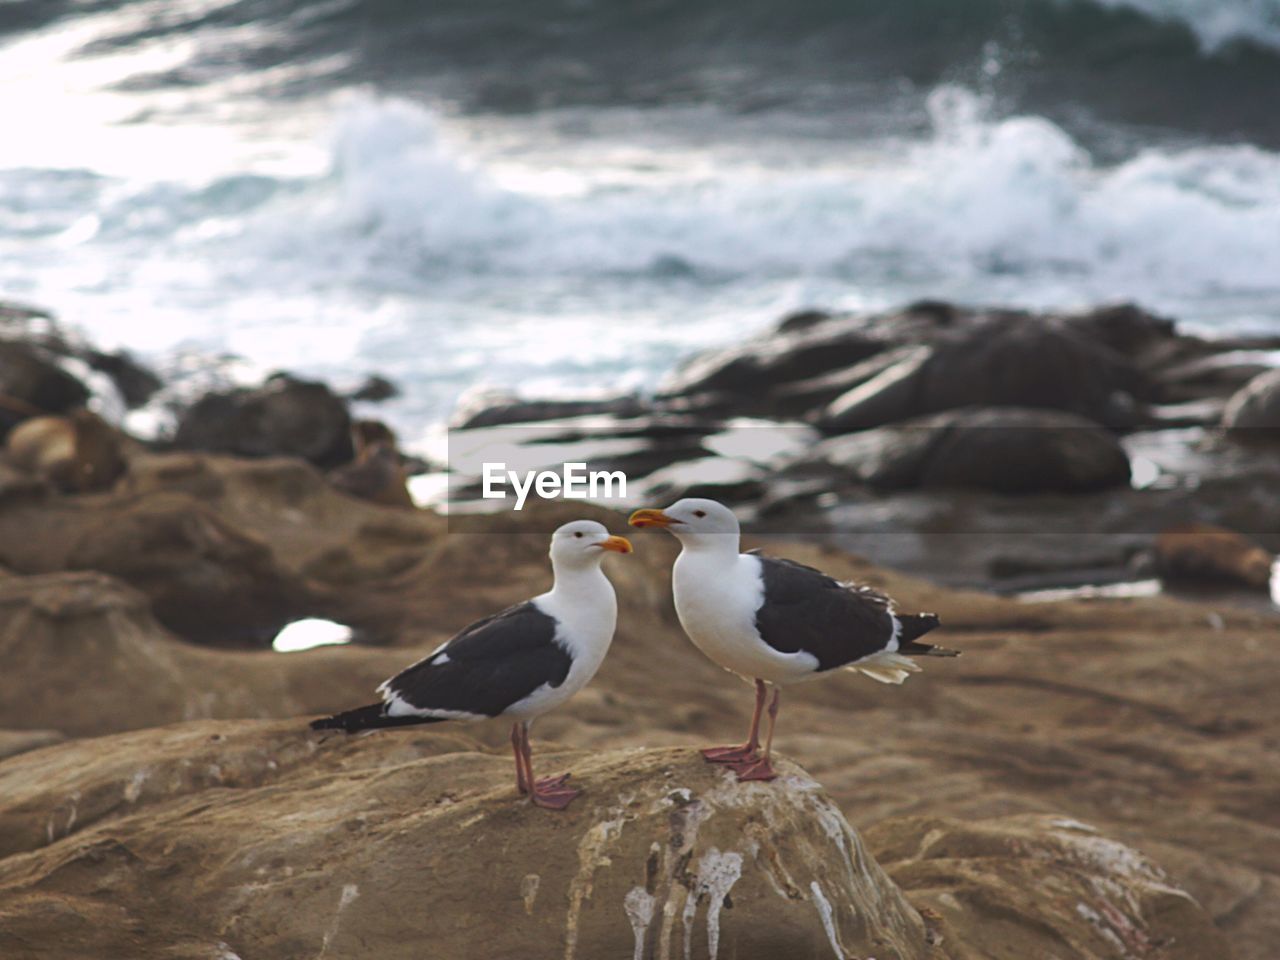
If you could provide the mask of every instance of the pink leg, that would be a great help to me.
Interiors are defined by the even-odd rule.
[[[529,794],[529,783],[526,771],[523,750],[523,740],[521,734],[521,724],[517,723],[512,725],[511,738],[515,762],[517,790],[522,795]]]
[[[777,775],[770,762],[772,743],[780,701],[780,688],[775,688],[774,695],[768,710],[770,723],[766,740],[764,756],[759,758],[738,763],[731,766],[737,774],[740,781],[772,781]]]
[[[758,735],[760,721],[767,693],[764,681],[756,678],[756,700],[748,740],[744,745],[736,746],[707,748],[701,751],[707,762],[733,764],[751,761],[758,758],[759,744]]]
[[[521,723],[522,746],[528,778],[531,785],[531,799],[534,805],[553,810],[563,810],[577,797],[581,795],[582,791],[566,786],[570,774],[566,773],[558,777],[549,777],[536,780],[533,776],[532,760],[527,723]]]

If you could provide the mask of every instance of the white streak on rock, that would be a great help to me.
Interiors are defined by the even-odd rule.
[[[569,888],[569,909],[566,920],[565,960],[574,960],[578,936],[578,923],[583,903],[591,897],[594,874],[599,867],[610,865],[612,861],[605,851],[620,837],[626,816],[620,808],[612,808],[613,819],[599,821],[586,831],[578,845],[579,869]]]
[[[732,852],[721,854],[713,847],[703,859],[700,874],[705,870],[707,875],[703,881],[707,888],[710,898],[707,917],[709,952],[711,960],[716,960],[718,954],[719,936],[719,920],[724,901],[732,887],[742,875],[743,858],[740,853]]]
[[[684,960],[692,960],[692,944],[693,924],[696,914],[698,898],[698,890],[696,886],[695,889],[689,891],[686,898],[682,918],[684,937]]]
[[[142,787],[149,775],[149,771],[142,769],[135,772],[124,788],[123,795],[125,800],[131,804],[136,803],[141,794]]]
[[[624,897],[624,908],[630,921],[635,939],[633,960],[643,960],[647,931],[653,917],[655,898],[641,886],[636,886]]]
[[[340,926],[342,912],[359,897],[358,885],[352,884],[345,884],[342,889],[337,907],[331,925],[324,935],[320,952],[317,958],[319,960],[326,955],[332,940],[336,935]]]
[[[837,960],[844,960],[845,954],[841,948],[837,934],[832,906],[824,894],[818,881],[814,880],[809,884],[815,906],[819,914],[822,924]]]

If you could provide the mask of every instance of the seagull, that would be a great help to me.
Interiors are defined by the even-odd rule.
[[[740,524],[731,510],[712,499],[686,498],[665,509],[641,509],[630,515],[631,526],[664,528],[680,540],[682,549],[673,569],[674,602],[681,625],[693,643],[711,660],[756,686],[755,707],[747,742],[739,746],[708,748],[702,754],[710,762],[728,764],[742,780],[770,780],[777,776],[769,760],[782,686],[814,679],[838,668],[849,668],[884,683],[899,684],[919,668],[911,656],[957,657],[958,652],[920,642],[918,638],[940,624],[934,614],[896,614],[891,599],[870,587],[840,582],[818,570],[792,561],[739,551]],[[760,752],[759,727],[767,696],[766,683],[775,688],[768,709],[769,727],[763,756]]]
[[[580,520],[560,526],[551,537],[550,555],[554,581],[552,590],[469,625],[426,657],[379,685],[382,701],[311,722],[312,729],[340,729],[346,732],[456,720],[469,721],[502,716],[512,720],[511,741],[515,759],[517,789],[537,806],[560,811],[582,792],[566,785],[570,775],[535,780],[528,732],[534,719],[566,701],[593,678],[608,651],[615,630],[617,606],[613,588],[600,566],[607,552],[632,553],[628,539],[613,535],[599,522]]]

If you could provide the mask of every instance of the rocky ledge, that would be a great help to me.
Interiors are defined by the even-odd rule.
[[[540,759],[553,767],[571,766],[587,793],[567,814],[549,814],[515,798],[506,758],[478,751],[456,736],[411,733],[321,738],[289,723],[197,722],[59,746],[16,757],[0,769],[0,950],[11,959],[126,956],[201,958],[257,957],[502,958],[686,957],[772,960],[787,956],[912,960],[1059,955],[1081,959],[1158,954],[1170,960],[1225,956],[1226,945],[1204,910],[1138,854],[1068,819],[1013,817],[966,825],[917,817],[888,821],[874,831],[898,883],[887,875],[832,800],[803,770],[786,761],[773,784],[742,784],[689,750],[551,751]]]

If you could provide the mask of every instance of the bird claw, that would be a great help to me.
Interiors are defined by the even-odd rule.
[[[729,765],[736,774],[739,781],[773,781],[778,775],[771,765],[770,760],[766,757]]]
[[[581,795],[582,791],[564,785],[570,775],[566,774],[559,777],[550,777],[541,779],[536,782],[531,793],[532,804],[546,809],[557,810],[564,810],[577,797]]]
[[[753,762],[759,758],[758,748],[745,743],[745,745],[707,748],[701,751],[703,757],[708,763],[735,764],[741,764]]]
[[[571,773],[566,773],[557,777],[544,777],[536,781],[535,786],[535,790],[540,790],[560,788],[564,786],[571,776]]]

